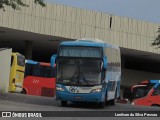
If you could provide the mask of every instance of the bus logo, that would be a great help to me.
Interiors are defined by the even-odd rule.
[[[72,86],[68,89],[72,92],[76,92],[76,91],[78,87]]]
[[[34,78],[33,83],[39,83],[39,80],[35,79]]]

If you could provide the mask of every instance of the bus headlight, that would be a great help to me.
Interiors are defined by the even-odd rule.
[[[96,93],[101,92],[101,88],[99,88],[91,90],[91,93]]]
[[[56,89],[58,91],[64,91],[64,88],[60,87],[62,86],[57,86]]]
[[[133,103],[132,101],[131,105],[135,105],[134,101]]]

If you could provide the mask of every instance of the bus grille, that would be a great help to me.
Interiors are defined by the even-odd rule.
[[[53,88],[50,88],[42,87],[41,92],[41,96],[51,97],[55,96],[55,92]]]

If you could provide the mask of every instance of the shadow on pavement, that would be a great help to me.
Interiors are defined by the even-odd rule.
[[[55,101],[55,97],[49,97],[37,96],[27,95],[19,93],[7,93],[3,94],[5,93],[0,93],[0,100],[6,100],[15,102],[24,103],[30,104],[43,105],[54,106],[58,106],[58,105]]]
[[[7,94],[0,93],[0,100],[4,100],[20,103],[31,104],[38,105],[53,106],[61,107],[60,101],[56,101],[55,98],[56,97],[49,97],[37,96],[27,95],[19,93],[5,93]],[[92,109],[103,109],[99,107],[97,103],[93,103],[79,102],[68,102],[67,106],[65,107],[72,108],[76,108],[89,109],[87,108]],[[112,107],[108,105],[107,105],[106,107]]]

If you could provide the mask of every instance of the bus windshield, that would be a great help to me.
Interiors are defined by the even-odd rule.
[[[60,59],[56,62],[58,63],[57,68],[57,83],[68,85],[73,85],[77,86],[77,85],[81,86],[100,85],[101,83],[101,69],[102,61],[100,60],[81,59],[75,59],[71,58],[73,59]]]
[[[26,64],[25,72],[25,76],[35,76],[39,77],[50,78],[55,77],[55,73],[54,69],[49,66],[43,66],[30,64]]]
[[[133,99],[145,97],[153,87],[155,85],[153,84],[149,83],[147,84],[133,88],[133,92],[132,90],[133,94]]]
[[[25,66],[25,57],[23,55],[19,55],[18,53],[17,58],[17,64],[20,66]]]

